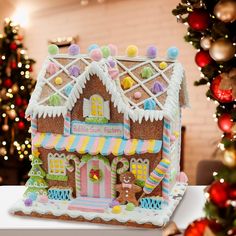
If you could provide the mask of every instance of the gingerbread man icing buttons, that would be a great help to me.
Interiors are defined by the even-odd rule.
[[[134,184],[135,180],[135,178],[134,174],[130,172],[128,172],[121,174],[120,177],[121,184],[117,184],[116,186],[116,190],[119,192],[119,196],[116,200],[122,204],[128,203],[132,203],[136,206],[140,205],[139,204],[136,198],[136,193],[141,192],[142,190],[142,188]]]

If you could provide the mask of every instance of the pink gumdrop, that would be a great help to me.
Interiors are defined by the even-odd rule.
[[[136,100],[140,99],[142,95],[141,92],[138,91],[133,94],[134,99],[138,99]]]
[[[58,68],[56,64],[52,62],[49,62],[47,68],[47,72],[51,75],[55,74],[58,70]]]
[[[100,61],[102,58],[103,57],[102,52],[100,49],[93,49],[90,53],[90,58],[94,61]]]
[[[46,195],[40,195],[38,201],[41,203],[48,203],[48,196]]]
[[[183,183],[187,183],[188,182],[188,178],[186,174],[183,172],[181,172],[177,175],[176,180],[177,181]]]
[[[171,135],[170,137],[170,141],[173,142],[176,140],[176,136],[175,135]]]
[[[114,68],[110,68],[109,67],[108,72],[110,76],[112,80],[113,78],[113,80],[118,78],[119,74],[119,70]]]
[[[117,46],[113,44],[109,44],[108,46],[110,50],[111,54],[111,56],[116,56],[118,52],[118,50]]]

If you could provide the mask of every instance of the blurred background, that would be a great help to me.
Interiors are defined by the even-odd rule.
[[[165,57],[168,47],[175,46],[179,48],[180,52],[179,60],[185,67],[189,93],[191,108],[183,111],[183,124],[184,128],[182,159],[183,168],[189,178],[190,184],[200,183],[197,179],[197,175],[202,175],[202,169],[198,170],[199,165],[203,159],[211,162],[219,157],[216,149],[220,139],[220,133],[213,117],[215,106],[213,102],[209,102],[204,95],[207,87],[194,87],[193,83],[201,77],[194,60],[196,52],[191,45],[186,43],[183,39],[186,29],[182,24],[178,24],[170,11],[178,5],[178,0],[159,1],[154,0],[35,0],[0,0],[0,41],[3,37],[0,47],[0,72],[2,64],[5,70],[0,73],[0,79],[7,75],[11,81],[7,84],[1,84],[0,93],[1,109],[0,146],[0,185],[13,184],[23,184],[27,178],[27,173],[30,167],[29,157],[30,149],[29,134],[26,139],[24,134],[28,131],[28,123],[23,117],[23,111],[26,106],[32,89],[42,62],[47,55],[47,47],[49,43],[53,42],[59,45],[63,50],[73,42],[79,43],[82,52],[86,53],[88,45],[95,43],[101,45],[112,43],[118,45],[119,55],[124,55],[126,47],[130,44],[138,45],[140,55],[145,55],[146,48],[151,44],[157,45],[159,57]],[[11,99],[11,94],[16,99],[13,106],[3,103],[7,98]],[[9,48],[4,46],[8,40],[13,40]],[[17,80],[20,74],[27,81]],[[8,38],[3,38],[4,31],[8,33]],[[12,24],[9,18],[21,26]],[[14,65],[14,56],[19,58]],[[8,55],[8,64],[4,64]],[[9,134],[11,134],[11,140],[8,140]]]

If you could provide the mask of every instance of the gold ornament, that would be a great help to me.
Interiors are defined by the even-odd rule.
[[[10,109],[12,110],[7,111],[7,113],[10,119],[13,119],[11,120],[15,119],[16,115],[16,111],[14,109]]]
[[[223,161],[222,161],[224,165],[225,165],[231,168],[231,167],[235,167],[236,165],[236,150],[232,148],[232,149],[227,150],[224,152]]]
[[[12,89],[12,93],[15,94],[19,91],[19,88],[17,84],[13,84],[12,88],[10,89]]]
[[[5,125],[2,125],[2,129],[5,133],[6,132],[9,130],[9,126],[7,124],[3,124]]]
[[[5,156],[7,153],[6,148],[5,147],[1,147],[0,150],[0,154],[1,156]]]
[[[209,50],[211,46],[212,42],[212,38],[209,36],[205,36],[201,38],[200,42],[200,46],[205,50]]]
[[[209,52],[210,56],[216,61],[224,62],[229,60],[234,57],[234,56],[236,49],[235,47],[230,40],[223,38],[221,38],[212,43],[211,48],[210,46]]]
[[[226,23],[230,22],[234,22],[236,19],[236,1],[234,0],[220,0],[216,5],[214,9],[214,15],[220,20]]]

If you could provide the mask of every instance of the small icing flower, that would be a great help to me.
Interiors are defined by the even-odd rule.
[[[110,76],[113,80],[118,78],[119,74],[119,70],[115,68],[110,68],[109,67],[108,72]]]
[[[117,65],[116,64],[115,60],[114,60],[111,58],[109,58],[108,61],[109,66],[113,68]]]
[[[163,61],[163,62],[160,63],[159,66],[160,69],[163,70],[166,68],[167,68],[168,64],[167,63]]]
[[[157,54],[157,48],[154,46],[152,45],[148,47],[147,50],[147,57],[151,59],[156,58]]]
[[[79,54],[80,50],[80,49],[79,45],[75,44],[71,44],[68,49],[68,54],[71,55],[75,55]]]
[[[54,94],[50,96],[48,102],[49,105],[52,106],[60,106],[61,104],[61,98],[58,94]]]
[[[38,199],[39,202],[44,204],[48,203],[49,200],[47,195],[40,195]]]
[[[134,82],[134,80],[130,77],[129,76],[125,77],[122,81],[121,84],[124,90],[125,88],[125,90],[131,88],[133,86]]]
[[[49,62],[46,70],[48,74],[49,73],[51,75],[55,74],[59,69],[58,67],[55,63],[51,62]]]
[[[139,100],[141,98],[142,94],[142,93],[138,91],[133,94],[134,99]]]
[[[78,77],[80,74],[80,70],[79,66],[75,65],[71,66],[69,69],[69,73],[71,76]]]
[[[48,46],[48,53],[51,55],[55,55],[59,53],[59,49],[57,45],[53,44],[52,44]]]
[[[152,68],[148,66],[146,66],[142,68],[141,75],[142,78],[147,79],[151,77],[153,74],[154,76],[154,72]]]
[[[55,78],[54,83],[57,85],[61,85],[63,82],[62,78],[58,76],[58,77]]]
[[[144,102],[144,110],[155,110],[156,108],[156,102],[152,99],[146,99]]]
[[[69,96],[73,88],[74,87],[70,84],[69,84],[65,87],[64,92],[67,96]]]
[[[133,211],[135,209],[135,205],[132,203],[128,203],[126,206],[126,210],[129,211]]]
[[[121,206],[117,205],[118,206],[114,206],[112,209],[112,213],[116,214],[120,214],[122,210]]]
[[[178,57],[179,51],[177,47],[170,47],[169,49],[168,47],[167,54],[168,58],[172,60],[174,60]]]
[[[136,57],[138,54],[138,47],[134,45],[129,45],[126,50],[126,53],[128,57]]]
[[[110,208],[113,208],[114,206],[118,206],[121,204],[115,199],[113,199],[111,203],[109,205]]]
[[[29,199],[33,200],[31,201],[36,201],[38,194],[34,192],[31,192],[28,197],[29,197]]]
[[[27,208],[28,207],[32,206],[33,202],[30,198],[24,200],[24,204]]]

